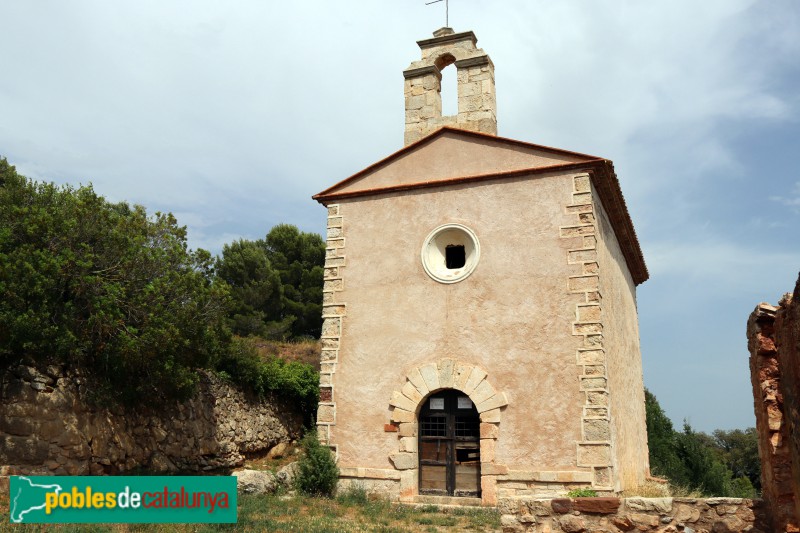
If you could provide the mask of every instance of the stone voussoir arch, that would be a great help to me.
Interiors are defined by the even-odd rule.
[[[507,474],[507,467],[495,463],[494,452],[501,419],[501,409],[509,404],[505,393],[497,390],[489,381],[487,372],[478,366],[450,358],[446,358],[414,367],[406,374],[406,380],[400,389],[393,392],[389,403],[392,409],[391,420],[397,427],[400,448],[388,457],[397,470],[404,471],[401,475],[401,499],[412,496],[417,492],[418,449],[417,433],[418,429],[417,416],[424,400],[431,394],[444,389],[456,389],[467,395],[472,401],[480,415],[481,459],[482,486],[485,480],[493,485],[495,475]]]
[[[422,400],[432,393],[445,389],[457,389],[470,397],[484,422],[484,413],[508,405],[505,393],[497,391],[489,382],[487,373],[478,366],[447,358],[412,368],[406,375],[406,381],[400,390],[393,391],[390,404],[393,408],[392,422],[414,422]]]

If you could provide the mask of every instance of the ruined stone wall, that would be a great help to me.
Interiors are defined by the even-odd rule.
[[[800,279],[793,296],[786,295],[776,307],[764,303],[759,304],[749,318],[747,330],[751,376],[762,469],[762,493],[767,510],[776,531],[800,531],[800,433],[800,328]]]
[[[660,533],[679,532],[689,533],[716,532],[736,533],[740,532],[763,533],[771,531],[764,521],[765,513],[760,500],[729,498],[690,499],[686,498],[585,498],[548,500],[524,498],[500,499],[499,508],[504,532],[576,533],[581,532],[656,532]]]
[[[302,416],[278,401],[264,401],[252,398],[211,374],[203,374],[198,391],[192,399],[182,403],[165,404],[157,411],[109,409],[90,405],[85,400],[89,383],[84,373],[53,366],[40,370],[28,366],[16,366],[0,376],[0,476],[17,474],[96,475],[122,472],[140,468],[158,472],[171,472],[179,470],[199,471],[242,465],[245,454],[266,451],[277,443],[296,439],[302,427]]]
[[[778,349],[778,355],[782,379],[781,383],[783,392],[784,408],[783,415],[786,420],[789,450],[791,457],[791,483],[794,488],[795,520],[795,525],[800,527],[800,278],[799,278],[792,296],[784,298],[780,303],[780,308],[776,314],[775,325],[775,342]]]

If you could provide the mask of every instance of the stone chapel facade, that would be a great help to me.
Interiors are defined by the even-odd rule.
[[[553,497],[583,486],[612,494],[642,484],[649,471],[635,287],[649,276],[611,161],[606,159],[497,137],[494,66],[471,32],[457,33],[446,27],[419,43],[423,57],[405,70],[406,147],[314,196],[328,211],[318,429],[321,440],[336,450],[342,486],[355,482],[405,501],[434,496],[479,498],[484,505],[494,505],[499,497],[528,496]],[[441,116],[440,71],[450,64],[458,70],[458,116]]]

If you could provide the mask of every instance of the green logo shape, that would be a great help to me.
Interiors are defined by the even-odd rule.
[[[237,489],[236,478],[231,476],[12,476],[10,480],[9,518],[11,523],[235,523],[237,519]]]

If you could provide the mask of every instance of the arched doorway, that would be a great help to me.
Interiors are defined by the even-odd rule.
[[[419,452],[419,494],[479,497],[481,484],[480,477],[480,420],[478,411],[468,396],[462,392],[454,389],[445,389],[428,396],[424,401],[419,414],[418,448]]]

